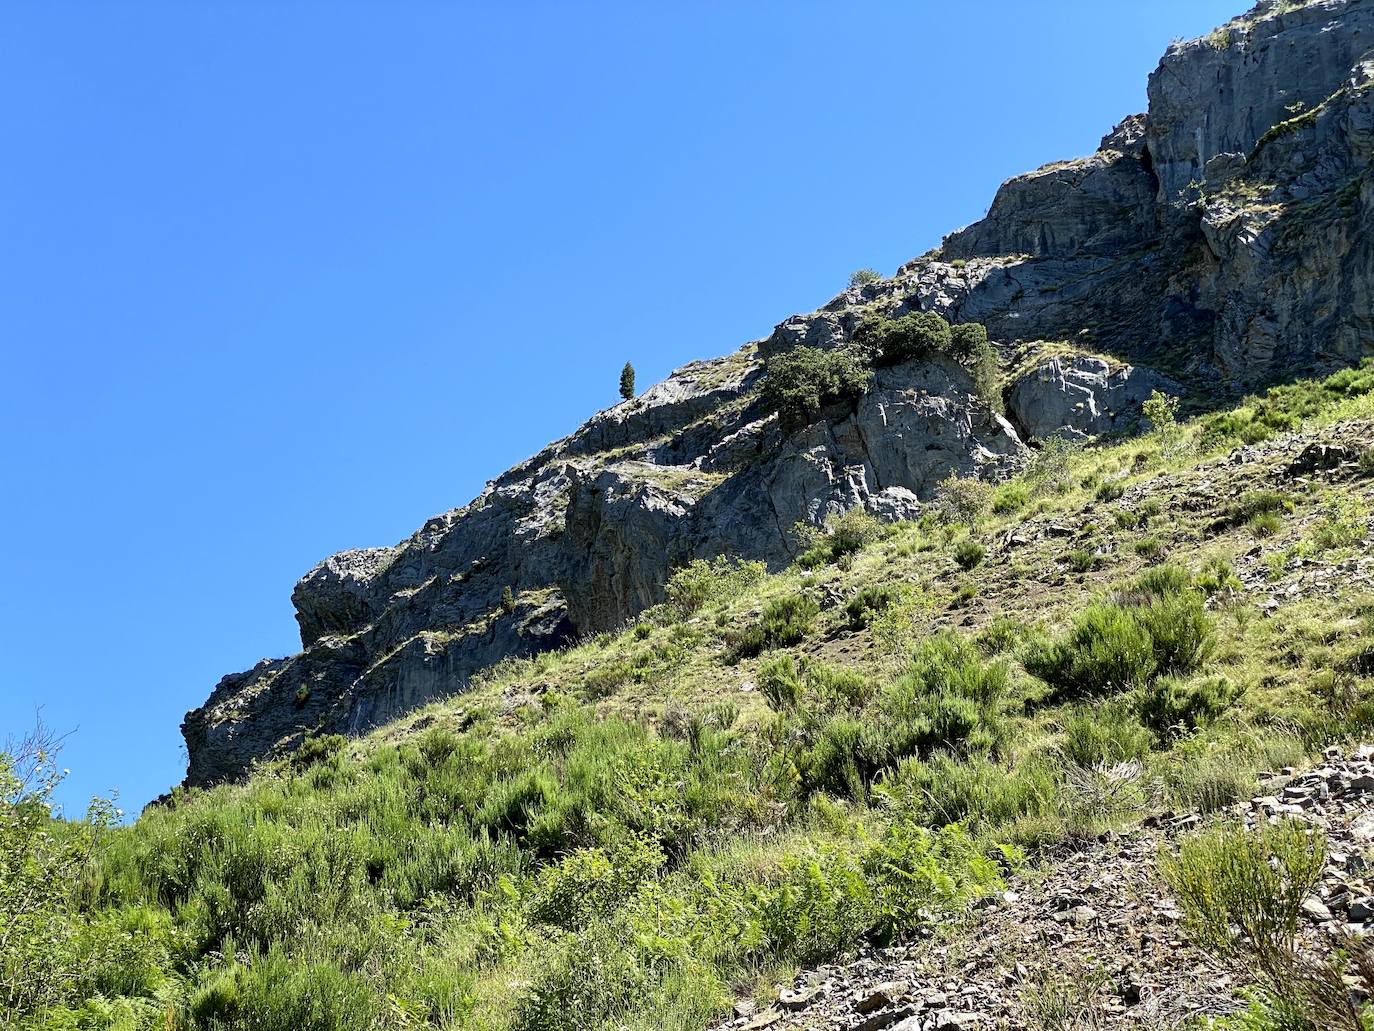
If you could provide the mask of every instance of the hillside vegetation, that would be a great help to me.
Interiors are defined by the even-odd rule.
[[[619,632],[488,670],[470,692],[416,712],[358,742],[323,736],[238,785],[180,792],[122,828],[101,803],[86,822],[51,823],[46,802],[59,774],[41,742],[14,750],[0,772],[0,1011],[14,1028],[414,1029],[704,1028],[743,996],[766,996],[798,967],[941,924],[1009,876],[1166,811],[1215,812],[1253,793],[1256,771],[1297,765],[1327,745],[1366,733],[1373,721],[1374,617],[1365,556],[1374,472],[1374,365],[1324,379],[1277,388],[1232,410],[1177,425],[1157,406],[1153,431],[1136,439],[1079,449],[1051,441],[1020,476],[995,486],[951,477],[921,521],[886,526],[855,513],[799,537],[797,563],[777,574],[727,558],[684,566],[668,584],[668,599]]]

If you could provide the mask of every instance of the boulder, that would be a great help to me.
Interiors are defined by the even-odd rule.
[[[1139,427],[1142,403],[1156,390],[1177,396],[1185,389],[1180,384],[1152,370],[1114,363],[1100,357],[1078,354],[1049,356],[1017,379],[1007,394],[1007,409],[1014,423],[1033,440],[1056,436],[1082,441],[1092,437],[1118,435]]]

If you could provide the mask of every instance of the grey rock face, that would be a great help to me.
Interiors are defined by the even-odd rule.
[[[1172,47],[1149,82],[1149,111],[1118,124],[1093,155],[1015,177],[1000,188],[986,219],[950,235],[942,250],[907,263],[891,278],[846,289],[817,311],[796,315],[732,355],[687,365],[639,397],[615,406],[496,479],[469,505],[437,516],[395,547],[344,552],[308,572],[293,593],[304,651],[224,678],[182,725],[191,759],[187,783],[206,784],[241,776],[256,759],[293,748],[309,733],[360,733],[425,701],[463,690],[474,673],[502,658],[558,647],[584,633],[615,627],[662,597],[662,583],[677,562],[729,552],[781,565],[791,558],[793,524],[860,506],[885,518],[910,518],[950,471],[996,478],[1018,467],[1026,451],[1016,429],[975,397],[966,373],[954,362],[938,361],[882,370],[858,402],[787,438],[758,401],[765,357],[796,346],[843,347],[864,315],[935,311],[950,320],[983,322],[996,344],[1054,340],[1114,357],[1105,367],[1084,356],[1043,363],[1011,386],[1010,416],[1028,432],[1114,433],[1129,428],[1150,389],[1176,389],[1151,367],[1216,397],[1298,371],[1321,371],[1374,349],[1374,0],[1313,0],[1297,6],[1266,1],[1212,37]],[[500,605],[506,587],[517,599],[513,612]]]
[[[1172,45],[1149,80],[1148,144],[1162,202],[1172,202],[1204,177],[1206,163],[1218,154],[1249,154],[1269,129],[1324,102],[1336,89],[1359,58],[1374,45],[1374,7],[1362,0],[1313,0],[1297,5],[1279,0],[1268,0],[1204,38]]]
[[[1120,434],[1138,427],[1142,404],[1156,390],[1177,396],[1183,394],[1184,387],[1152,370],[1125,365],[1115,365],[1099,357],[1083,355],[1056,355],[1039,363],[1013,383],[1007,397],[1008,410],[1015,424],[1034,440],[1056,435],[1072,440],[1085,440],[1091,437]]]
[[[1119,254],[1144,243],[1155,235],[1155,181],[1142,159],[1143,144],[1139,116],[1124,123],[1103,141],[1103,148],[1091,157],[1057,163],[1011,179],[1000,188],[985,219],[946,238],[943,249],[946,258],[959,259],[1005,255],[1027,255],[1038,258],[1071,256],[1086,253]]]

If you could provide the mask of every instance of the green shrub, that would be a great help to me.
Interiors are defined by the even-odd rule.
[[[971,570],[982,562],[986,554],[985,547],[971,538],[965,538],[956,547],[954,553],[954,560],[962,569]]]
[[[886,610],[898,599],[899,593],[895,586],[885,583],[867,585],[860,589],[852,599],[847,603],[845,608],[851,627],[858,628],[868,627],[876,615]]]
[[[1072,487],[1071,469],[1074,458],[1081,452],[1082,446],[1061,436],[1053,435],[1038,442],[1038,447],[1034,450],[1024,475],[1025,480],[1035,493],[1046,493],[1063,494]]]
[[[1325,834],[1300,821],[1286,820],[1274,826],[1263,824],[1251,831],[1237,824],[1217,826],[1182,839],[1175,856],[1165,856],[1160,868],[1184,910],[1187,930],[1201,946],[1229,962],[1251,984],[1250,1026],[1311,1031],[1361,1031],[1368,1025],[1362,1006],[1355,1004],[1345,976],[1349,968],[1357,996],[1368,992],[1374,973],[1374,954],[1363,942],[1349,942],[1353,962],[1349,966],[1333,954],[1330,938],[1319,941],[1315,950],[1299,948],[1296,939],[1304,901],[1316,889],[1327,859]]]
[[[997,655],[1012,651],[1025,637],[1028,631],[1024,624],[1012,617],[1004,615],[996,618],[976,634],[974,640],[978,647],[987,655]]]
[[[951,332],[949,324],[934,312],[915,312],[893,320],[874,316],[866,317],[856,329],[853,338],[854,344],[877,365],[893,365],[916,359],[927,359],[934,355],[948,353],[951,346]]]
[[[1163,677],[1140,691],[1137,709],[1142,721],[1166,741],[1178,735],[1195,729],[1211,721],[1231,706],[1241,693],[1241,689],[1219,675],[1189,681],[1174,677]]]
[[[1278,515],[1291,513],[1294,508],[1293,502],[1287,494],[1279,491],[1265,489],[1246,492],[1225,507],[1222,522],[1229,526],[1238,526],[1249,522],[1258,516],[1273,514]]]
[[[819,604],[807,595],[793,594],[768,602],[764,607],[760,620],[741,634],[734,645],[738,655],[749,657],[767,649],[790,646],[799,643],[810,633],[814,619],[820,613]]]
[[[994,492],[992,506],[993,513],[1000,515],[1012,514],[1026,507],[1030,500],[1030,489],[1026,483],[1019,480],[1015,480],[999,486]]]
[[[1108,480],[1099,485],[1095,493],[1096,500],[1103,502],[1112,502],[1120,499],[1125,494],[1125,486],[1118,480]]]
[[[692,615],[707,604],[716,604],[729,600],[760,581],[767,570],[762,562],[748,562],[719,556],[713,560],[697,559],[678,569],[670,577],[665,587],[668,603],[682,616]]]
[[[1059,696],[1072,698],[1124,691],[1144,686],[1161,673],[1191,673],[1200,667],[1211,650],[1214,630],[1211,618],[1205,612],[1201,594],[1193,589],[1187,572],[1170,567],[1158,567],[1142,575],[1114,599],[1092,605],[1077,618],[1068,634],[1055,642],[1037,642],[1024,657],[1027,670],[1050,684]]]
[[[989,340],[986,328],[976,322],[953,325],[950,331],[950,352],[968,371],[973,381],[975,394],[995,410],[1001,410],[1000,371],[997,353]]]
[[[953,472],[938,483],[935,494],[935,508],[943,519],[951,523],[959,523],[972,527],[976,525],[991,511],[993,488],[976,476],[962,477]]]
[[[1251,534],[1257,538],[1268,538],[1276,535],[1282,527],[1282,518],[1276,513],[1269,512],[1256,514],[1249,519],[1246,525]]]
[[[231,962],[202,984],[191,998],[190,1011],[196,1026],[219,1031],[251,1028],[255,1031],[370,1031],[380,1025],[384,1015],[383,1005],[362,975],[348,973],[328,961],[306,961],[291,958],[275,947],[262,956],[251,958],[247,963]]]
[[[906,756],[928,753],[936,749],[983,751],[999,746],[1003,729],[999,708],[1010,682],[1006,662],[985,660],[974,644],[959,635],[945,633],[924,641],[915,652],[906,674],[889,687],[880,700],[881,765],[887,766]]]
[[[1098,568],[1103,564],[1104,556],[1096,552],[1085,549],[1075,549],[1063,555],[1063,560],[1072,571],[1080,574],[1084,574]]]
[[[85,823],[61,827],[52,818],[53,795],[65,776],[56,763],[57,740],[40,727],[29,737],[0,752],[0,1011],[18,1019],[38,1014],[61,1001],[89,975],[89,941],[78,915],[78,892],[84,878],[88,877],[97,836],[113,822],[115,812],[109,804],[95,799]]]
[[[1155,390],[1142,406],[1143,415],[1149,424],[1151,436],[1158,444],[1161,454],[1166,458],[1176,457],[1184,452],[1188,446],[1186,433],[1176,420],[1179,402],[1177,398]]]
[[[1230,562],[1220,557],[1212,557],[1204,562],[1195,579],[1196,586],[1210,597],[1226,591],[1241,591],[1244,586],[1236,575]]]
[[[580,1031],[584,1029],[614,1026],[618,1019],[634,1012],[653,991],[652,968],[642,962],[631,945],[611,928],[600,926],[583,932],[556,945],[546,959],[538,965],[533,980],[516,1016],[514,1031]]]
[[[1260,950],[1286,951],[1292,948],[1304,900],[1314,891],[1325,863],[1325,839],[1298,821],[1285,821],[1273,827],[1264,825],[1252,832],[1238,825],[1220,826],[1183,838],[1176,856],[1166,858],[1160,867],[1184,910],[1189,931],[1202,945],[1223,955]]]
[[[780,711],[797,707],[802,695],[802,678],[796,663],[792,656],[784,654],[768,659],[760,664],[757,677],[759,689],[773,710]]]
[[[975,833],[991,828],[1002,828],[1025,816],[1041,816],[1051,810],[1057,795],[1058,780],[1049,764],[1032,761],[1009,767],[980,755],[961,760],[939,751],[926,760],[907,759],[878,783],[876,790],[893,808],[910,808],[918,820],[936,826],[958,824]]]
[[[857,553],[884,536],[888,530],[878,519],[861,508],[856,507],[838,515],[830,515],[821,528],[808,523],[799,523],[794,533],[801,551],[798,562],[803,568],[814,568],[839,561],[843,557]]]
[[[797,347],[767,359],[762,393],[764,405],[779,414],[782,430],[789,433],[816,421],[825,407],[855,400],[867,389],[872,376],[871,369],[850,350],[824,350],[808,347]]]
[[[864,268],[855,271],[850,275],[848,285],[852,288],[870,285],[881,281],[882,277],[878,272],[870,268]]]
[[[1065,738],[1060,749],[1066,761],[1081,767],[1115,764],[1142,758],[1148,754],[1153,742],[1149,731],[1137,720],[1126,706],[1108,703],[1094,706],[1079,706],[1064,719]]]
[[[1138,555],[1147,560],[1157,560],[1165,554],[1164,546],[1158,537],[1152,535],[1141,539],[1135,542],[1134,549]]]
[[[1311,553],[1320,554],[1332,550],[1357,545],[1365,539],[1367,511],[1362,501],[1353,495],[1331,492],[1324,499],[1322,517],[1317,521],[1303,547]]]
[[[299,747],[291,756],[291,764],[300,770],[335,761],[347,744],[346,738],[338,734],[307,735],[302,741]]]

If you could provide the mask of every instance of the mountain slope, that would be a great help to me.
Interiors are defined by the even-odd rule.
[[[926,939],[1019,874],[1066,885],[1092,856],[1117,855],[1123,880],[1167,897],[1136,847],[1109,843],[1145,822],[1187,827],[1174,813],[1210,814],[1255,796],[1261,772],[1305,765],[1331,744],[1374,734],[1374,556],[1374,367],[1365,366],[1275,390],[1246,404],[1109,446],[1043,450],[1031,467],[992,490],[969,478],[948,486],[920,520],[887,526],[861,513],[830,524],[798,562],[773,574],[751,563],[697,561],[672,576],[668,597],[623,631],[490,668],[463,694],[425,706],[358,740],[317,736],[241,784],[178,791],[126,829],[60,828],[91,857],[58,879],[70,893],[45,916],[27,967],[63,974],[16,982],[46,994],[40,1007],[19,995],[19,1027],[360,1030],[418,1027],[564,1031],[703,1027],[759,999],[758,1028],[780,1022],[796,971],[860,948],[904,944],[882,958],[938,960]],[[1037,1028],[1029,992],[1055,972],[1023,945],[1024,985],[980,1008],[972,995],[938,1006],[923,983],[921,1018],[974,1028],[973,1013]],[[1194,999],[1154,998],[1177,1017],[1238,1006],[1248,974],[1235,972]],[[839,996],[800,1018],[822,1028],[900,1019],[904,997],[856,1017]],[[1103,956],[1094,930],[1063,940],[1054,958],[1092,973]],[[1345,855],[1351,921],[1374,917],[1374,902],[1359,910],[1368,842]],[[1170,967],[1136,984],[1146,994],[1183,976]],[[1198,951],[1171,946],[1155,960],[1198,965]],[[1085,979],[1114,1007],[1117,989]],[[0,992],[17,981],[0,965]]]
[[[660,599],[670,570],[693,558],[734,554],[778,568],[795,556],[792,528],[859,507],[886,519],[912,517],[949,472],[1003,478],[1025,460],[1027,442],[1062,429],[1097,433],[1127,430],[1150,389],[1185,390],[1203,404],[1282,377],[1333,368],[1366,353],[1373,338],[1374,188],[1369,159],[1374,142],[1373,59],[1365,55],[1374,17],[1368,0],[1314,0],[1308,3],[1267,2],[1204,39],[1173,46],[1149,81],[1150,111],[1123,121],[1090,158],[1059,163],[1004,183],[984,221],[952,234],[938,251],[903,266],[893,278],[850,288],[815,313],[787,318],[771,336],[726,357],[687,365],[643,395],[599,414],[575,433],[501,476],[469,505],[434,518],[400,545],[333,555],[307,574],[293,592],[304,651],[225,678],[183,724],[190,760],[187,784],[204,785],[241,776],[255,760],[298,747],[308,734],[364,732],[432,698],[461,692],[478,670],[507,656],[539,653],[617,626]],[[760,394],[766,358],[801,347],[846,348],[864,317],[898,318],[919,311],[986,326],[1007,364],[1019,358],[1021,374],[1006,376],[1007,419],[985,403],[957,361],[915,361],[884,369],[864,395],[800,429],[784,431]],[[1034,341],[1067,341],[1048,350],[1024,346]]]

